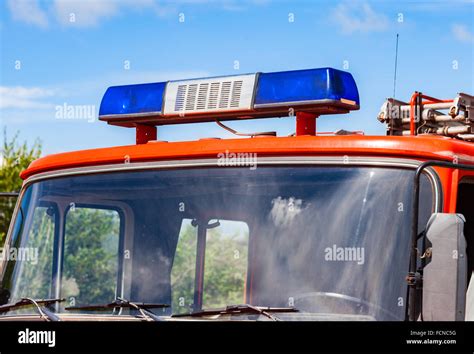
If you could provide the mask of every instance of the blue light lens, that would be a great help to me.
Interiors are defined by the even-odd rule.
[[[337,100],[344,99],[353,101],[359,106],[359,96],[356,84],[351,74],[346,72],[330,68],[291,71],[272,73],[261,73],[258,78],[258,83],[255,101],[255,105],[264,104],[280,104],[303,101],[332,100]]]
[[[158,83],[154,83],[133,85],[109,87],[106,92],[101,102],[99,113],[99,116],[114,115],[124,115],[144,113],[162,112],[163,98],[163,94],[166,86],[166,82],[162,82]]]

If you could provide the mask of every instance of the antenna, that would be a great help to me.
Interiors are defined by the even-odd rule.
[[[396,86],[397,68],[398,50],[399,35],[397,32],[396,39],[396,45],[395,60],[394,77],[393,92],[393,96],[391,97],[395,98],[396,96]]]

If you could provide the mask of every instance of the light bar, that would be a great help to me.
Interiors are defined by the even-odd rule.
[[[163,96],[166,86],[165,82],[158,83],[142,84],[122,86],[116,86],[108,88],[103,98],[100,106],[99,117],[117,117],[141,115],[144,116],[157,115],[161,115],[162,111],[162,106]]]
[[[339,102],[342,100],[354,105],[359,105],[359,99],[357,87],[351,74],[346,72],[328,68],[324,69],[319,69],[279,72],[275,73],[264,73],[260,74],[258,82],[258,87],[255,100],[255,108],[283,105],[283,106],[309,104],[320,104],[324,101],[333,102]]]
[[[106,92],[100,106],[99,119],[115,125],[133,126],[137,124],[160,125],[212,121],[216,119],[223,120],[275,117],[292,115],[291,110],[311,113],[319,115],[324,114],[346,113],[350,111],[359,109],[359,97],[357,87],[351,74],[331,68],[315,69],[218,77],[110,87]]]

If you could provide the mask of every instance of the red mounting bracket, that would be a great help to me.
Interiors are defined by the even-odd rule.
[[[157,140],[157,130],[156,126],[141,124],[137,124],[136,127],[136,144],[145,144],[150,141],[155,140]]]
[[[296,112],[296,136],[305,135],[312,135],[312,136],[316,135],[316,120],[318,117],[318,115],[312,113],[302,112]]]

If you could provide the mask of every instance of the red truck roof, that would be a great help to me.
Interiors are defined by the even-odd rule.
[[[474,164],[474,144],[447,137],[431,135],[405,136],[370,136],[350,135],[348,136],[306,136],[284,137],[260,137],[241,139],[221,139],[211,138],[194,141],[178,142],[151,141],[144,144],[85,150],[51,155],[39,159],[31,163],[29,167],[21,173],[21,177],[25,179],[35,174],[62,169],[88,166],[123,163],[128,159],[131,163],[137,162],[184,159],[207,158],[217,158],[218,153],[223,153],[227,151],[237,153],[255,153],[259,156],[337,155],[378,156],[443,160],[452,161],[455,157],[460,162]]]

